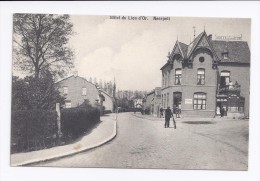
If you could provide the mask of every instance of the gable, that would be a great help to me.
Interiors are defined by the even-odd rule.
[[[171,58],[172,58],[176,55],[181,55],[182,58],[184,58],[184,56],[182,50],[181,50],[178,42],[177,40],[171,54]]]
[[[188,58],[191,58],[196,50],[200,49],[201,48],[207,49],[208,50],[212,53],[213,59],[214,61],[218,61],[219,60],[217,55],[216,54],[215,50],[214,50],[212,45],[210,41],[209,41],[205,32],[202,33],[198,40],[197,38],[196,41],[197,44],[194,44],[195,42],[193,44],[193,47],[189,53]]]
[[[176,47],[173,53],[174,54],[181,54],[182,55],[181,51],[177,43],[176,42]]]
[[[206,36],[203,36],[199,43],[198,43],[197,47],[205,47],[210,49],[210,46],[207,39],[206,40]]]
[[[97,89],[95,85],[92,83],[91,83],[84,78],[77,76],[76,77],[72,75],[72,76],[66,78],[55,83],[55,85],[60,86],[77,87],[86,87],[88,89],[95,89],[93,90]]]

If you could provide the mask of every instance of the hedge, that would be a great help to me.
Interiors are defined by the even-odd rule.
[[[39,110],[18,110],[12,111],[11,122],[12,120],[11,129],[11,153],[12,153],[37,150],[46,148],[51,147],[56,145],[57,122],[57,115],[55,111]]]
[[[81,136],[100,121],[100,112],[98,109],[91,107],[76,107],[78,108],[62,109],[61,112],[61,126],[62,138],[58,140],[57,129],[58,131],[57,122],[57,115],[56,111],[38,110],[20,110],[12,111],[11,138],[11,153],[31,151],[43,149],[67,143],[76,139]]]
[[[79,137],[81,136],[100,121],[100,112],[97,108],[87,107],[89,108],[79,107],[75,108],[62,109],[61,112],[61,131],[63,135],[63,139],[67,141],[70,140],[74,140]]]

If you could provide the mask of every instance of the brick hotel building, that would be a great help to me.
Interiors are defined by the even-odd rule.
[[[161,103],[163,108],[166,109],[169,105],[173,110],[177,107],[181,108],[181,115],[184,117],[198,116],[203,117],[213,117],[220,114],[219,109],[223,107],[225,111],[225,116],[237,117],[240,116],[249,116],[250,61],[250,51],[247,42],[243,41],[234,41],[212,40],[212,35],[207,36],[206,32],[204,31],[197,36],[189,45],[182,43],[177,40],[171,53],[169,53],[167,61],[161,69],[162,75]]]

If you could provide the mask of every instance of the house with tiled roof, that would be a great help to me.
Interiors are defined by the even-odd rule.
[[[169,54],[165,64],[161,67],[162,77],[161,100],[162,108],[166,109],[169,105],[174,111],[178,107],[181,111],[181,115],[184,117],[196,116],[205,117],[214,117],[219,115],[222,111],[226,117],[249,116],[249,98],[250,76],[250,50],[247,42],[243,41],[234,41],[212,40],[212,35],[207,35],[205,31],[196,36],[190,44],[183,43],[177,40],[172,51]]]
[[[148,111],[150,115],[157,117],[161,116],[159,114],[161,106],[161,87],[157,87],[150,92],[145,95],[144,109],[150,111]]]
[[[100,100],[99,91],[95,84],[92,83],[86,80],[85,78],[78,76],[77,72],[74,72],[74,75],[72,75],[55,83],[55,85],[59,91],[61,95],[65,97],[65,105],[62,106],[65,108],[69,108],[76,107],[80,105],[85,101],[89,101],[89,103],[94,107],[96,103],[100,103]]]
[[[100,93],[104,96],[103,103],[104,109],[105,107],[106,112],[113,112],[114,108],[114,104],[115,102],[114,98],[105,91],[103,89],[99,89]]]

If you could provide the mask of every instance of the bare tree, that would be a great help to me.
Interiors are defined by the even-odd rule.
[[[43,71],[48,70],[52,75],[57,76],[63,76],[69,69],[73,67],[73,53],[71,49],[68,45],[69,38],[74,34],[72,29],[73,25],[70,21],[69,15],[31,14],[14,14],[13,24],[14,38],[13,36],[14,46],[14,65],[16,69],[24,71],[29,73],[33,73],[37,79]]]

